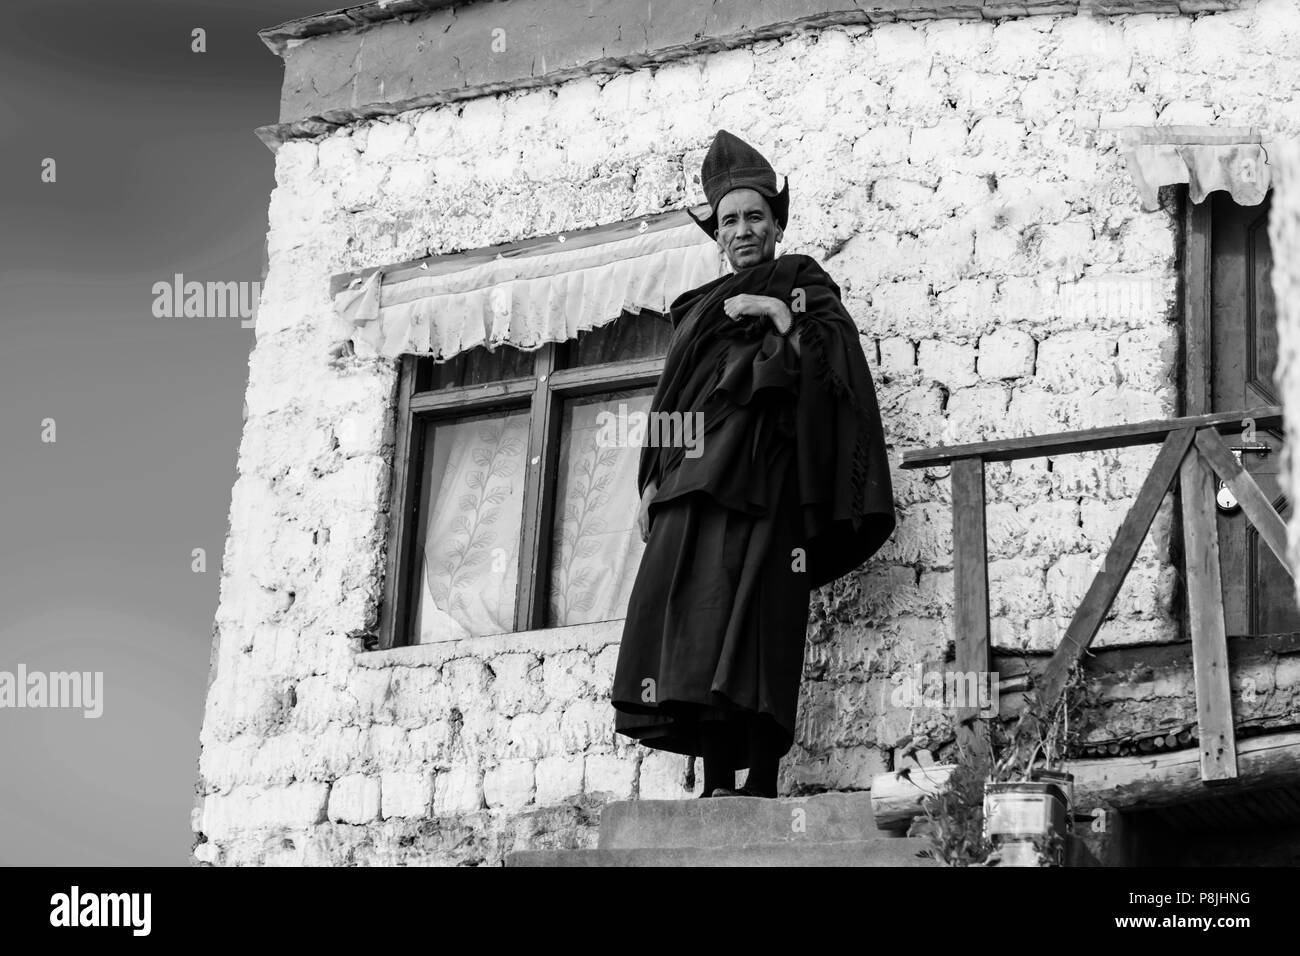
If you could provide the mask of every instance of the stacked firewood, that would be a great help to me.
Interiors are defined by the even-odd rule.
[[[1136,733],[1108,740],[1088,741],[1081,744],[1071,756],[1085,759],[1150,753],[1159,751],[1180,749],[1195,745],[1198,739],[1198,727],[1196,723],[1189,723],[1182,726],[1168,727]]]

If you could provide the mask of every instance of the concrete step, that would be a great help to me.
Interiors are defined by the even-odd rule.
[[[916,852],[928,846],[927,841],[913,838],[896,838],[882,840],[761,844],[735,846],[516,851],[507,855],[505,865],[513,867],[751,867],[907,867],[934,866],[938,864],[917,857]]]
[[[704,799],[623,801],[608,803],[602,810],[597,847],[602,850],[698,848],[785,844],[791,845],[896,841],[905,837],[876,829],[873,819],[869,792],[821,794],[794,798],[721,797]]]

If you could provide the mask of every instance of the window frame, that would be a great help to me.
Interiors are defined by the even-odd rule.
[[[562,367],[565,347],[576,340],[546,343],[533,352],[533,374],[482,384],[418,391],[420,355],[406,354],[399,360],[394,453],[390,491],[389,528],[377,650],[416,645],[412,632],[418,582],[418,552],[428,514],[427,489],[422,487],[427,424],[486,413],[529,410],[528,438],[515,613],[511,634],[547,628],[548,596],[546,573],[550,566],[553,525],[560,463],[560,444],[563,404],[572,399],[656,385],[666,363],[664,357],[624,360],[567,368]]]

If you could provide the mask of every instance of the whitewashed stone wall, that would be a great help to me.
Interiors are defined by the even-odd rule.
[[[1300,500],[1300,454],[1296,453],[1300,440],[1300,141],[1290,141],[1280,145],[1276,160],[1278,181],[1272,201],[1269,230],[1274,259],[1273,283],[1278,312],[1278,360],[1275,375],[1276,385],[1287,415],[1282,466],[1283,481],[1289,501]],[[1291,567],[1300,567],[1300,509],[1293,509],[1289,529],[1288,551]],[[1297,600],[1300,600],[1300,584],[1297,584]]]
[[[643,750],[614,735],[607,694],[621,628],[614,623],[365,654],[361,637],[376,628],[385,541],[395,367],[333,354],[329,276],[338,272],[613,222],[699,201],[698,166],[715,130],[725,127],[759,146],[791,183],[793,214],[785,250],[815,255],[841,284],[872,361],[887,434],[895,448],[1013,436],[1171,415],[1175,409],[1177,227],[1171,208],[1144,214],[1116,148],[1117,126],[1208,123],[1295,132],[1300,16],[1296,0],[1264,0],[1234,12],[1202,16],[1036,17],[999,22],[933,21],[826,30],[643,70],[405,113],[281,147],[270,206],[269,267],[260,307],[215,635],[215,669],[202,736],[195,858],[204,863],[495,863],[512,848],[592,845],[599,805],[611,798],[684,796],[684,759]],[[940,655],[951,636],[951,516],[947,471],[893,471],[901,527],[871,564],[816,596],[798,739],[783,768],[784,788],[864,788],[908,717],[881,707],[892,671]],[[1055,644],[1154,455],[1154,448],[990,467],[990,574],[996,645],[1042,649]],[[1101,634],[1101,643],[1166,640],[1175,632],[1166,507]]]

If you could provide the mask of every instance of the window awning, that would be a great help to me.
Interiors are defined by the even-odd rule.
[[[1255,129],[1176,126],[1161,127],[1129,127],[1121,130],[1121,149],[1141,196],[1143,209],[1150,211],[1158,208],[1157,191],[1163,185],[1188,183],[1191,201],[1200,204],[1211,191],[1226,190],[1239,205],[1256,205],[1262,202],[1270,186],[1272,166],[1269,161],[1269,145]]]
[[[351,339],[358,354],[394,357],[409,353],[448,358],[473,347],[507,345],[530,350],[548,342],[563,341],[618,318],[623,313],[649,309],[661,312],[681,293],[722,275],[724,263],[716,245],[682,212],[523,243],[495,253],[490,250],[377,269],[353,279],[333,297],[342,336]]]

